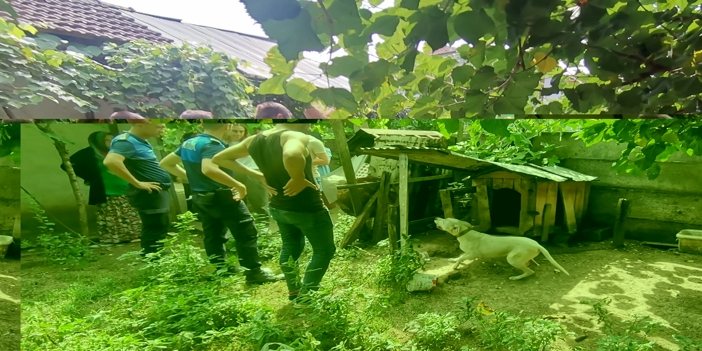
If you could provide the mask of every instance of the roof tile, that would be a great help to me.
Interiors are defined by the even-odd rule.
[[[110,7],[95,0],[13,0],[12,5],[22,21],[36,26],[43,25],[45,29],[75,34],[92,36],[113,41],[128,42],[142,39],[147,41],[163,43],[171,41],[145,26],[138,23],[133,19]],[[6,13],[0,11],[0,16],[7,17]]]

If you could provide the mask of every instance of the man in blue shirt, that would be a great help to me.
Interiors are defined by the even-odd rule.
[[[164,246],[161,242],[167,235],[170,223],[169,213],[170,207],[170,195],[168,191],[172,184],[170,175],[160,167],[153,149],[147,139],[160,136],[165,128],[164,124],[154,122],[144,119],[142,123],[134,124],[129,131],[118,135],[111,142],[110,151],[104,159],[104,164],[111,172],[129,183],[126,194],[130,204],[138,210],[142,222],[141,243],[144,255],[159,251]]]
[[[245,273],[247,284],[258,284],[282,280],[284,275],[276,276],[266,269],[262,269],[257,247],[258,234],[253,218],[242,199],[246,196],[246,186],[234,179],[232,171],[221,169],[211,161],[213,156],[229,146],[221,140],[232,124],[222,124],[215,121],[202,121],[207,123],[203,123],[204,133],[187,140],[175,151],[164,158],[161,162],[161,166],[172,174],[182,179],[187,179],[193,192],[193,205],[203,226],[205,250],[212,264],[221,267],[225,266],[227,254],[225,248],[227,228],[231,233],[235,242],[240,265],[246,269]],[[236,171],[264,180],[262,174],[237,163]],[[183,163],[184,169],[178,165]]]

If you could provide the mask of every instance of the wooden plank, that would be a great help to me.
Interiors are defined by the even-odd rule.
[[[494,171],[496,172],[492,172],[488,173],[475,177],[475,179],[488,178],[513,179],[532,179],[533,177],[526,175],[522,175],[517,173],[506,171]]]
[[[560,192],[564,207],[564,212],[565,222],[569,233],[573,234],[577,232],[577,224],[574,205],[575,201],[575,182],[561,182],[560,185]]]
[[[509,189],[515,189],[515,179],[511,179],[507,178],[508,179],[503,179],[503,181],[502,188]],[[518,179],[517,181],[519,181]]]
[[[618,203],[614,228],[613,240],[612,244],[614,248],[619,248],[624,246],[625,232],[625,222],[629,212],[630,205],[629,200],[625,199],[619,199]]]
[[[400,227],[400,236],[401,246],[404,246],[408,233],[408,221],[409,201],[408,197],[409,161],[407,154],[400,154],[399,159],[399,205]]]
[[[390,173],[386,172],[382,173],[379,192],[378,203],[376,210],[376,215],[374,221],[373,234],[372,238],[374,242],[378,242],[384,239],[386,233],[382,231],[385,221],[385,216],[387,213],[388,200],[390,187],[389,181],[390,179]]]
[[[497,179],[493,179],[493,190],[497,190],[503,188],[503,179],[501,178],[495,178]]]
[[[553,205],[550,203],[546,203],[543,208],[544,217],[542,230],[541,235],[541,241],[547,243],[550,232],[552,231],[552,227],[555,223],[555,211],[552,211]]]
[[[557,206],[559,183],[551,181],[548,183],[548,187],[547,204],[551,204],[548,208],[549,212],[544,214],[544,226],[548,225],[548,234],[551,234],[555,229],[556,212]]]
[[[338,147],[339,156],[347,183],[352,185],[357,183],[349,149],[344,128],[343,120],[335,119],[331,119],[330,122]],[[350,192],[354,214],[359,215],[362,205],[360,193],[356,189],[351,189]]]
[[[532,189],[533,182],[530,180],[515,180],[515,190],[521,194],[520,211],[519,231],[519,235],[523,235],[529,230],[533,228],[533,216],[529,212],[530,210],[533,211],[533,209],[530,209],[530,197],[533,196],[534,191],[530,189]]]
[[[528,205],[527,209],[528,219],[527,224],[528,226],[526,230],[527,231],[534,229],[535,221],[536,217],[538,217],[542,209],[537,210],[536,206],[537,188],[537,184],[535,180],[528,180],[528,187],[527,185],[529,195],[528,198]],[[541,234],[539,233],[534,233],[532,230],[532,237]],[[526,179],[522,182],[527,181]]]
[[[576,222],[579,227],[582,223],[584,201],[585,183],[583,182],[578,182],[574,184],[575,192],[574,206]]]
[[[548,182],[538,181],[536,187],[536,198],[535,209],[540,213],[535,216],[534,227],[534,235],[541,235],[545,216],[544,207],[547,201],[548,195]]]
[[[442,205],[443,212],[444,214],[444,218],[455,218],[454,216],[451,191],[448,189],[443,189],[439,191],[439,193]]]
[[[398,204],[391,204],[388,208],[388,232],[390,252],[392,253],[399,248],[399,234],[397,229],[398,213]]]
[[[351,243],[356,240],[357,240],[363,227],[370,216],[375,205],[380,194],[380,190],[376,192],[366,204],[363,209],[359,216],[357,216],[353,224],[349,230],[341,241],[339,245],[340,248],[344,248]]]
[[[437,180],[450,179],[454,178],[452,174],[446,175],[440,175],[421,177],[409,178],[408,183],[412,183],[419,182]],[[365,183],[347,184],[338,185],[336,189],[345,189],[358,188],[366,186],[379,185],[381,182],[363,182]],[[391,182],[390,184],[394,185],[398,185],[400,182]]]
[[[478,231],[488,231],[492,227],[490,213],[490,204],[488,196],[488,191],[485,179],[473,179],[473,184],[477,189],[476,195],[478,202],[478,214],[479,220]]]

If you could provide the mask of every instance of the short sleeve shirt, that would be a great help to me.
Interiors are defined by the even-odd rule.
[[[174,153],[182,159],[184,168],[186,172],[191,189],[196,192],[209,192],[228,187],[213,180],[206,176],[202,172],[202,159],[211,159],[218,153],[226,149],[228,145],[221,140],[213,136],[206,134],[202,134],[185,141]],[[233,172],[227,169],[221,169],[232,177]]]
[[[128,171],[138,180],[144,182],[154,182],[159,183],[165,189],[169,188],[172,184],[170,174],[159,166],[159,161],[152,147],[149,142],[134,135],[128,132],[125,132],[115,137],[112,141],[110,147],[110,152],[125,157],[124,164]]]

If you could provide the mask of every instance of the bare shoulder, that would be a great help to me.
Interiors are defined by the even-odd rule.
[[[251,135],[245,139],[240,143],[237,145],[242,145],[246,147],[248,149],[251,144],[257,135]]]
[[[281,133],[281,142],[285,143],[285,142],[294,140],[304,142],[302,143],[307,144],[310,140],[311,139],[308,135],[301,132],[289,130],[287,130]]]

